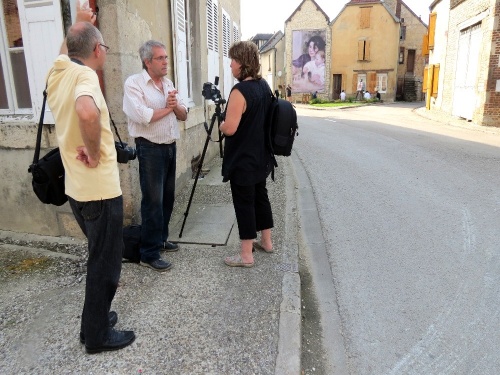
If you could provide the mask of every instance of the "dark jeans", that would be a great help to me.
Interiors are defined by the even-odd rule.
[[[232,195],[239,232],[240,239],[243,240],[255,239],[257,236],[257,232],[265,229],[269,229],[273,227],[273,220],[271,207],[268,196],[266,185],[266,179],[254,185],[245,186],[238,185],[230,181]]]
[[[175,194],[176,156],[176,146],[175,142],[171,144],[156,144],[140,137],[136,139],[137,156],[139,163],[140,184],[142,193],[141,208],[142,223],[141,230],[141,261],[146,262],[150,262],[160,258],[159,250],[163,247],[163,242],[168,240],[168,227],[173,209]]]
[[[77,222],[88,240],[88,255],[85,297],[82,318],[81,329],[85,336],[86,346],[99,346],[105,341],[109,326],[108,314],[117,288],[120,276],[123,248],[123,198],[120,196],[116,198],[98,201],[80,202],[68,197],[69,202]]]

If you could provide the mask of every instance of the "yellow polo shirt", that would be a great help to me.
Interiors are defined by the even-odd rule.
[[[67,55],[60,55],[55,61],[53,67],[48,75],[47,102],[54,115],[57,138],[65,171],[65,193],[75,200],[83,202],[114,198],[122,195],[120,184],[116,153],[113,134],[110,127],[108,108],[100,88],[97,74],[91,68],[72,62]],[[80,131],[79,122],[75,107],[76,99],[82,96],[91,96],[100,111],[101,133],[100,160],[97,168],[88,168],[81,161],[77,160],[77,147],[84,145]]]

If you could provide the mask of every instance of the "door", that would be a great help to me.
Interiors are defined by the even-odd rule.
[[[409,49],[411,50],[408,50],[407,63],[407,73],[414,73],[415,61],[415,52],[417,51]]]
[[[342,85],[342,75],[340,74],[334,74],[333,77],[333,89],[332,96],[333,100],[336,100],[340,98],[340,96]]]
[[[477,98],[477,92],[476,88],[480,49],[480,45],[482,36],[480,23],[461,31],[459,42],[457,60],[457,66],[455,80],[455,88],[453,96],[453,106],[452,115],[471,120],[476,106]]]

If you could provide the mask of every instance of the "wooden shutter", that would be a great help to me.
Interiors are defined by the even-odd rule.
[[[423,92],[425,93],[427,91],[428,81],[428,73],[429,67],[425,67],[424,70],[423,80],[422,91]]]
[[[377,73],[375,72],[372,72],[368,73],[368,80],[367,91],[371,92],[372,94],[375,90],[377,85]]]
[[[365,41],[364,50],[364,60],[370,60],[370,46],[371,44],[369,40],[367,40]]]
[[[223,97],[228,98],[229,94],[234,82],[230,66],[231,59],[229,57],[229,51],[231,44],[231,23],[229,14],[222,8],[222,17],[223,23],[222,23],[223,53],[223,72],[224,76]]]
[[[361,10],[360,17],[360,28],[362,29],[371,27],[370,26],[370,21],[371,7],[364,7],[359,9]]]
[[[18,0],[18,7],[24,46],[29,84],[33,104],[34,118],[39,118],[43,101],[43,91],[45,88],[45,78],[55,59],[59,54],[60,47],[63,41],[63,27],[60,4],[59,0],[34,1],[32,0]],[[47,124],[53,124],[54,120],[51,112],[47,105],[44,121]]]
[[[428,42],[429,44],[429,37],[427,33],[425,36],[424,34],[422,45],[422,56],[428,56],[429,54],[429,47]]]
[[[437,64],[433,66],[432,91],[432,95],[435,99],[438,95],[439,77],[439,75],[440,68],[439,64]]]
[[[437,13],[431,13],[429,17],[429,27],[428,32],[429,36],[428,47],[429,50],[434,50],[435,32]]]
[[[358,43],[358,60],[363,60],[364,54],[364,40],[359,40]]]

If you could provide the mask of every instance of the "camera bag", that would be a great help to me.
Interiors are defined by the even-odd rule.
[[[141,229],[141,225],[130,225],[123,228],[123,239],[124,245],[122,258],[132,263],[140,263],[140,251]]]
[[[43,125],[43,121],[47,97],[46,88],[43,92],[44,97],[41,112],[37,133],[37,137],[33,161],[27,171],[32,174],[32,187],[34,192],[40,201],[45,204],[52,204],[58,206],[63,205],[68,199],[65,193],[64,172],[64,168],[60,153],[59,148],[53,149],[40,159],[41,138]]]

